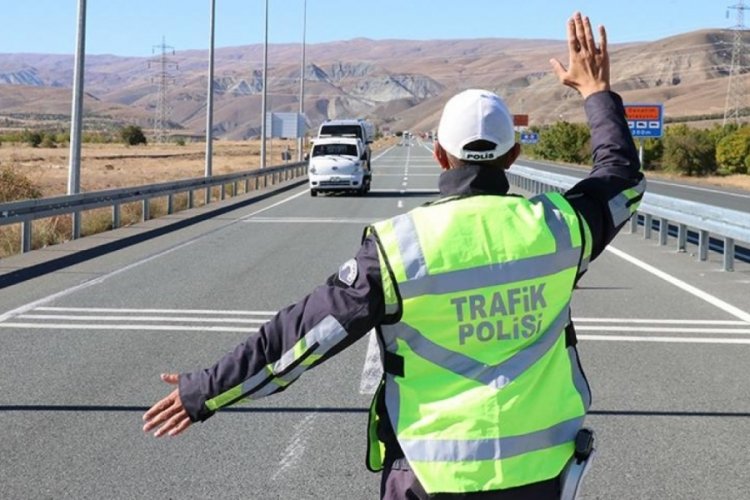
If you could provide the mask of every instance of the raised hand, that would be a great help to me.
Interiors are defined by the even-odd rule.
[[[604,90],[610,90],[610,72],[606,33],[604,26],[599,26],[600,44],[597,48],[589,18],[582,15],[577,11],[569,20],[567,26],[569,57],[568,69],[558,60],[553,58],[550,61],[558,78],[563,84],[576,90],[585,98],[593,93]]]

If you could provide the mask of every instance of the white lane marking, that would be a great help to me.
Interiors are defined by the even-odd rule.
[[[699,298],[737,318],[746,322],[750,322],[750,312],[747,312],[687,283],[636,258],[612,246],[607,246],[606,250],[631,263]]]
[[[435,174],[418,174],[410,173],[409,175],[413,177],[436,177],[440,174],[437,172],[433,173]],[[399,174],[374,173],[378,177],[403,177],[401,176],[403,175]]]
[[[744,321],[722,320],[709,320],[687,319],[644,319],[622,318],[596,318],[572,317],[573,322],[578,323],[594,322],[597,323],[622,323],[645,324],[674,324],[697,325],[728,325],[743,326],[750,325],[750,323]]]
[[[35,311],[73,312],[120,313],[133,313],[146,314],[150,313],[159,314],[166,314],[173,313],[177,314],[234,315],[247,315],[251,316],[256,315],[275,316],[278,311],[252,311],[230,310],[185,309],[144,309],[122,308],[96,308],[74,307],[46,307],[37,307]]]
[[[373,329],[369,335],[368,347],[362,374],[360,386],[360,394],[374,394],[379,384],[383,373],[380,352],[375,332]]]
[[[686,334],[697,333],[750,334],[750,329],[712,328],[692,328],[670,327],[647,327],[625,326],[596,326],[582,325],[574,327],[578,331],[588,331],[605,332],[609,331],[616,332],[649,332],[672,333],[682,333]]]
[[[403,202],[402,200],[398,200],[397,204],[397,208],[403,208]]]
[[[36,323],[6,322],[0,323],[0,328],[39,329],[87,330],[128,330],[151,331],[190,331],[213,332],[229,332],[252,333],[258,332],[260,328],[239,328],[212,326],[163,325],[133,325],[101,324],[58,324]]]
[[[385,155],[389,152],[394,149],[395,146],[391,146],[381,153],[375,157],[371,159],[371,161],[375,161],[379,159]]]
[[[35,319],[77,321],[83,321],[94,320],[98,322],[113,321],[142,321],[171,322],[188,321],[194,323],[228,323],[251,324],[262,324],[267,323],[268,319],[221,318],[191,318],[172,316],[107,316],[73,315],[39,314],[22,314],[16,317],[19,319]]]
[[[600,336],[596,335],[577,335],[578,340],[601,341],[641,342],[675,343],[726,344],[737,344],[750,345],[750,339],[732,338],[701,338],[679,337],[662,337],[640,336],[614,336],[604,335]]]
[[[305,224],[310,223],[317,223],[334,224],[339,223],[344,224],[348,223],[355,224],[371,224],[378,219],[354,218],[349,219],[339,218],[323,218],[301,217],[255,217],[253,218],[242,221],[245,223],[301,223]]]
[[[299,463],[306,449],[306,443],[310,435],[313,435],[312,428],[313,420],[317,417],[317,413],[310,413],[295,426],[295,431],[289,443],[285,448],[277,469],[271,477],[271,481],[276,481],[278,477],[285,473],[289,469],[296,467]]]
[[[422,194],[426,196],[435,195],[439,194],[439,190],[435,189],[401,189],[403,188],[391,189],[384,188],[382,189],[375,189],[371,190],[371,193],[391,193],[395,192],[402,193],[407,193]]]
[[[226,228],[245,219],[266,211],[303,195],[307,195],[310,192],[306,186],[301,192],[290,196],[239,219],[230,222],[220,227],[189,240],[132,263],[128,265],[92,279],[23,305],[6,312],[0,316],[0,322],[3,322],[18,315],[73,293],[101,283],[113,277],[133,269],[143,264],[154,260],[186,247],[202,239],[210,236],[217,230]]]

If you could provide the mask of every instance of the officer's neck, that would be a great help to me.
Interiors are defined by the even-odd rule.
[[[470,164],[462,166],[448,169],[443,171],[440,176],[439,183],[440,196],[467,195],[487,194],[494,195],[506,195],[509,189],[509,184],[503,169],[495,167],[483,166],[476,164]]]

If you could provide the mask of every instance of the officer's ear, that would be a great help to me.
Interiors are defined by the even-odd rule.
[[[434,147],[433,156],[440,166],[442,170],[446,170],[450,169],[450,165],[448,159],[447,153],[442,147],[438,141],[434,141]]]
[[[504,169],[509,169],[512,165],[518,158],[521,152],[521,145],[518,143],[514,143],[513,147],[504,155],[505,162]]]

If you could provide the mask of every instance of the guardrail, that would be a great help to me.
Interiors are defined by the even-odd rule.
[[[120,208],[123,203],[142,202],[142,220],[148,220],[150,216],[150,201],[155,198],[167,197],[167,213],[171,214],[174,210],[174,195],[188,192],[187,208],[194,208],[194,191],[205,190],[205,202],[210,204],[212,187],[221,187],[219,198],[223,201],[226,197],[227,186],[233,186],[232,195],[238,195],[239,185],[244,182],[244,193],[249,192],[252,179],[255,190],[307,174],[307,162],[298,162],[263,169],[206,177],[186,179],[177,181],[148,185],[29,200],[0,204],[0,226],[11,224],[21,224],[21,252],[28,252],[31,248],[32,222],[37,219],[72,213],[74,218],[72,239],[79,238],[77,228],[81,226],[74,221],[80,217],[80,212],[108,206],[112,206],[112,229],[120,227]]]
[[[688,235],[691,230],[697,233],[698,257],[701,262],[707,260],[711,237],[719,238],[724,244],[717,247],[723,254],[723,270],[733,272],[735,258],[740,249],[734,242],[750,243],[750,218],[747,213],[687,201],[646,192],[637,212],[630,220],[630,232],[636,234],[639,222],[644,226],[644,239],[650,239],[655,228],[659,233],[659,245],[667,245],[670,232],[676,233],[676,250],[682,252],[686,250]],[[575,177],[552,173],[527,167],[515,165],[508,171],[508,178],[511,184],[524,190],[536,194],[546,191],[563,191],[568,189],[581,179]]]

